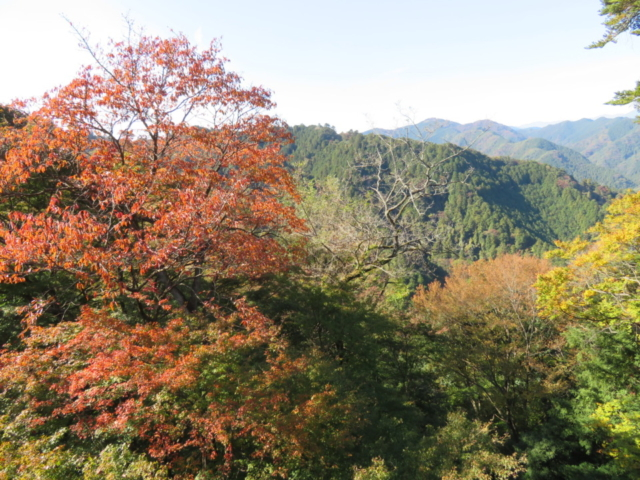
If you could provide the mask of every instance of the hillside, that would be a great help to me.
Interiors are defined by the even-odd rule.
[[[375,129],[364,133],[377,133],[397,137],[404,137],[422,139],[437,143],[449,142],[461,146],[470,146],[486,155],[498,157],[503,156],[524,160],[533,160],[563,169],[578,180],[591,180],[616,189],[636,188],[640,179],[636,158],[630,153],[635,151],[633,146],[629,146],[637,137],[630,131],[623,135],[629,124],[612,128],[617,123],[612,120],[611,137],[617,132],[621,139],[618,146],[595,139],[608,135],[603,133],[602,126],[582,129],[572,129],[571,125],[555,130],[551,126],[543,128],[517,129],[488,120],[484,120],[464,125],[449,121],[431,118],[410,127],[403,127],[392,130]],[[611,154],[614,159],[624,156],[618,150],[628,152],[631,158],[617,163],[607,160]],[[567,125],[579,122],[563,122]]]
[[[448,163],[446,168],[454,180],[470,175],[465,183],[454,184],[446,195],[433,199],[433,206],[427,218],[435,222],[440,233],[436,251],[443,256],[462,256],[470,258],[488,258],[503,252],[526,251],[538,254],[552,247],[554,239],[567,240],[580,234],[602,217],[602,206],[611,196],[609,189],[590,182],[579,183],[562,170],[536,162],[511,160],[507,158],[491,158],[477,151],[458,149],[459,155]],[[295,126],[293,130],[295,142],[288,150],[293,163],[299,165],[308,178],[321,179],[330,176],[342,177],[354,171],[348,167],[358,158],[362,158],[381,150],[383,139],[377,136],[354,133],[340,135],[330,128]],[[429,153],[433,159],[442,159],[451,152],[452,145],[428,144]]]
[[[520,130],[520,133],[530,138],[542,138],[575,150],[581,154],[594,164],[614,170],[637,183],[640,183],[640,126],[634,119],[622,117],[613,119],[601,118],[596,120],[584,119],[577,121],[561,123],[540,128],[532,128]]]

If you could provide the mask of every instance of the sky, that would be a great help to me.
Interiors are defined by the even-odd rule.
[[[277,104],[274,113],[292,125],[330,124],[340,131],[392,128],[434,117],[465,123],[487,118],[511,126],[629,114],[632,108],[604,105],[616,91],[632,88],[640,77],[640,39],[626,36],[602,49],[584,48],[604,34],[599,0],[393,0],[329,0],[310,2],[295,0],[183,0],[179,3],[163,0],[0,0],[0,103],[35,96],[70,81],[81,66],[92,60],[78,45],[79,38],[67,21],[88,33],[95,44],[122,38],[126,30],[125,15],[152,35],[168,36],[178,31],[203,48],[213,39],[221,40],[223,55],[229,59],[228,69],[239,73],[248,85],[260,85],[270,89]]]

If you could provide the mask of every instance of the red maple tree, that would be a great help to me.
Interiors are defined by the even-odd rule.
[[[64,421],[79,439],[124,434],[143,451],[187,477],[207,466],[229,474],[235,457],[266,459],[277,466],[284,457],[299,458],[313,445],[308,426],[330,414],[332,390],[306,381],[307,360],[290,358],[274,324],[231,292],[229,285],[286,269],[295,258],[295,248],[284,246],[281,235],[304,228],[290,204],[297,196],[280,147],[290,139],[284,123],[263,113],[273,106],[268,90],[242,87],[240,77],[227,71],[216,44],[200,52],[181,35],[166,40],[140,35],[136,42],[112,43],[106,53],[91,48],[96,64],[83,69],[73,82],[44,96],[31,114],[17,115],[0,127],[0,281],[8,288],[29,286],[15,306],[24,327],[20,338],[0,352],[0,393],[14,405],[6,418],[26,415],[35,433],[53,420]],[[30,106],[19,102],[14,107],[26,110]]]

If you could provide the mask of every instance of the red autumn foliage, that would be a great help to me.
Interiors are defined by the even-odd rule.
[[[190,319],[175,319],[162,326],[155,324],[130,325],[113,318],[112,312],[85,308],[76,323],[66,322],[56,327],[34,327],[25,342],[26,350],[5,353],[0,364],[0,382],[20,391],[14,401],[25,404],[24,411],[31,411],[34,429],[43,424],[47,418],[62,417],[72,419],[72,430],[81,438],[89,438],[97,431],[116,435],[134,432],[136,438],[146,444],[146,451],[153,457],[170,463],[176,471],[200,469],[203,459],[223,472],[231,472],[234,448],[244,448],[243,454],[277,463],[301,456],[317,447],[309,436],[309,425],[329,420],[335,413],[333,393],[328,387],[311,394],[305,376],[309,365],[305,358],[290,359],[277,335],[277,330],[266,318],[240,301],[234,314],[224,316],[218,309],[216,322]]]
[[[132,436],[145,451],[188,477],[208,463],[228,474],[239,448],[245,458],[266,458],[276,465],[285,458],[301,458],[313,445],[308,426],[323,419],[334,406],[332,390],[306,382],[307,359],[289,357],[273,323],[223,288],[224,282],[245,280],[286,269],[295,258],[295,247],[283,245],[280,236],[304,227],[285,200],[297,197],[279,148],[290,140],[284,124],[262,112],[274,106],[263,88],[243,88],[237,75],[227,72],[216,45],[199,52],[182,35],[166,40],[141,36],[138,43],[114,43],[107,54],[92,50],[97,66],[84,68],[75,80],[45,96],[33,112],[0,129],[0,282],[7,284],[33,283],[41,286],[18,310],[25,326],[20,345],[0,351],[0,392],[29,414],[35,430],[53,418],[65,419],[80,439],[107,432]]]
[[[293,184],[285,169],[279,146],[289,138],[282,123],[259,112],[272,106],[267,92],[261,88],[243,89],[237,76],[226,72],[215,47],[200,53],[182,37],[164,40],[143,37],[138,45],[115,44],[98,70],[88,67],[71,84],[45,96],[42,107],[23,120],[25,128],[3,128],[2,136],[3,159],[0,192],[5,203],[28,195],[26,188],[35,178],[45,183],[41,195],[48,197],[48,204],[38,212],[11,212],[0,233],[4,242],[0,251],[0,272],[4,281],[22,281],[25,274],[55,270],[69,271],[81,282],[100,282],[99,294],[103,299],[132,294],[141,302],[148,300],[154,305],[167,289],[196,277],[254,276],[283,268],[288,261],[284,249],[273,237],[279,232],[302,228],[292,209],[282,204],[283,195],[295,196]],[[159,281],[159,274],[171,271],[171,282]],[[194,273],[204,265],[208,272]]]

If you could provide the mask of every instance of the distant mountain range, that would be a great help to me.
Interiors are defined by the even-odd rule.
[[[451,143],[464,147],[468,146],[492,157],[507,157],[523,160],[533,160],[563,169],[579,180],[589,179],[616,189],[640,189],[640,126],[634,119],[626,117],[603,118],[595,120],[585,119],[577,121],[568,121],[543,127],[521,128],[511,127],[488,120],[483,120],[468,124],[463,124],[441,119],[431,118],[417,124],[390,130],[380,129],[370,130],[364,133],[377,133],[394,137],[406,137],[425,140],[436,143]]]
[[[521,129],[531,128],[538,127],[545,127],[550,125],[554,125],[560,123],[559,121],[538,121],[530,123],[516,126],[512,128]],[[631,110],[624,114],[608,115],[602,116],[597,118],[615,119],[616,118],[627,118],[634,119],[637,117],[637,113],[635,110]],[[597,119],[595,117],[591,117],[592,121]]]

